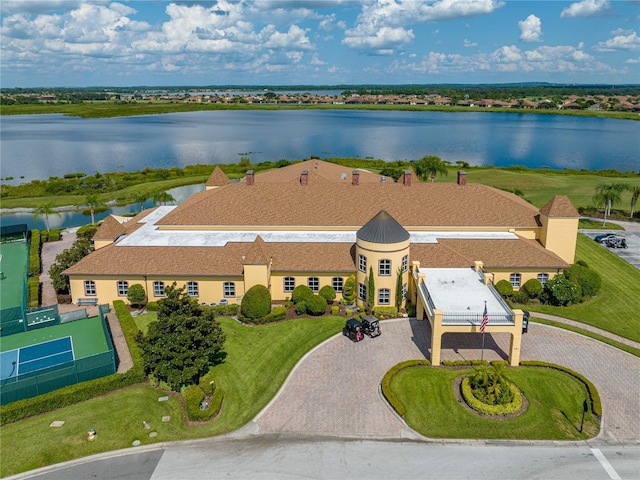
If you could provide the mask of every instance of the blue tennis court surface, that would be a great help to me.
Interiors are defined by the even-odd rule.
[[[58,339],[0,353],[0,380],[19,375],[70,362],[74,360],[73,348],[70,336]]]

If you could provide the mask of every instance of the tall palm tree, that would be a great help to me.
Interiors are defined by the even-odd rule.
[[[161,191],[153,194],[152,198],[153,200],[155,205],[165,205],[169,203],[173,203],[177,201],[176,200],[172,195],[165,191]]]
[[[598,205],[605,205],[604,213],[603,226],[605,226],[607,217],[611,212],[611,207],[621,202],[621,192],[626,188],[625,184],[615,183],[611,184],[601,184],[596,187],[596,193],[593,198],[593,201]]]
[[[95,209],[106,206],[104,203],[99,201],[98,197],[94,194],[90,194],[85,197],[85,203],[89,208],[91,216],[91,221],[92,225],[95,225]]]
[[[40,217],[44,216],[47,232],[50,232],[49,215],[58,215],[56,216],[61,217],[60,213],[54,209],[54,206],[52,202],[50,202],[36,208],[33,212],[33,220],[35,221],[39,219]]]
[[[144,209],[144,202],[148,200],[151,196],[147,193],[144,193],[140,192],[142,193],[137,193],[135,194],[131,197],[134,202],[139,204],[140,206],[140,211],[141,213]]]
[[[416,174],[422,181],[426,181],[428,177],[432,184],[438,174],[446,176],[448,172],[446,167],[447,163],[439,157],[431,155],[429,155],[422,158],[416,162]]]
[[[634,214],[635,207],[637,199],[640,197],[640,185],[634,185],[636,186],[631,186],[630,185],[629,190],[631,194],[631,201],[630,218],[633,218]]]

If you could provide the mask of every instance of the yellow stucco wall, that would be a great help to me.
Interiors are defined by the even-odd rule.
[[[534,271],[528,270],[508,269],[486,269],[485,272],[493,274],[494,278],[493,283],[494,285],[503,280],[510,281],[510,275],[513,273],[520,273],[521,277],[521,281],[520,286],[524,285],[529,279],[537,279],[538,274],[546,273],[548,276],[548,280],[552,279],[555,275],[559,273],[557,270],[538,270]],[[519,290],[519,288],[514,288],[514,290]]]
[[[540,215],[542,226],[540,233],[540,241],[545,248],[554,252],[567,263],[572,264],[575,258],[575,252],[577,240],[578,218],[549,218],[543,215]]]
[[[319,281],[318,291],[325,285],[332,286],[332,281],[335,276],[343,279],[343,286],[351,272],[272,272],[271,279],[271,290],[272,300],[277,301],[283,301],[291,298],[292,292],[284,292],[284,279],[287,277],[293,277],[295,281],[295,286],[302,285],[307,285],[308,277],[317,277]],[[342,293],[336,293],[336,300],[342,299]]]

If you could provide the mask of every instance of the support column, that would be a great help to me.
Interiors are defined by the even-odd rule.
[[[443,311],[436,309],[434,312],[434,317],[431,323],[431,359],[430,359],[432,366],[439,366],[441,361],[441,349],[442,325]]]
[[[514,319],[515,323],[514,328],[510,336],[509,361],[510,366],[518,366],[520,362],[521,346],[522,334],[523,314],[523,310],[513,310]]]

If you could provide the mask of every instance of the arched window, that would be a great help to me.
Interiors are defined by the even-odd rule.
[[[402,259],[402,273],[406,272],[408,269],[408,255],[404,255]]]
[[[336,277],[332,278],[332,286],[337,293],[339,293],[343,292],[343,278],[341,277]]]
[[[367,260],[365,256],[363,255],[359,255],[358,260],[358,267],[360,271],[366,273],[367,269]]]
[[[117,284],[117,288],[118,296],[127,296],[128,292],[128,281],[118,281]]]
[[[225,282],[224,284],[224,288],[223,293],[225,298],[228,297],[235,297],[236,293],[235,292],[235,283],[233,282]]]
[[[95,282],[92,280],[87,280],[84,282],[84,286],[85,296],[96,296],[96,289]]]
[[[510,275],[510,282],[514,289],[515,288],[519,288],[521,283],[521,274],[519,273],[513,273],[511,274]]]
[[[317,293],[319,290],[319,278],[317,277],[308,277],[307,285],[312,291]]]

